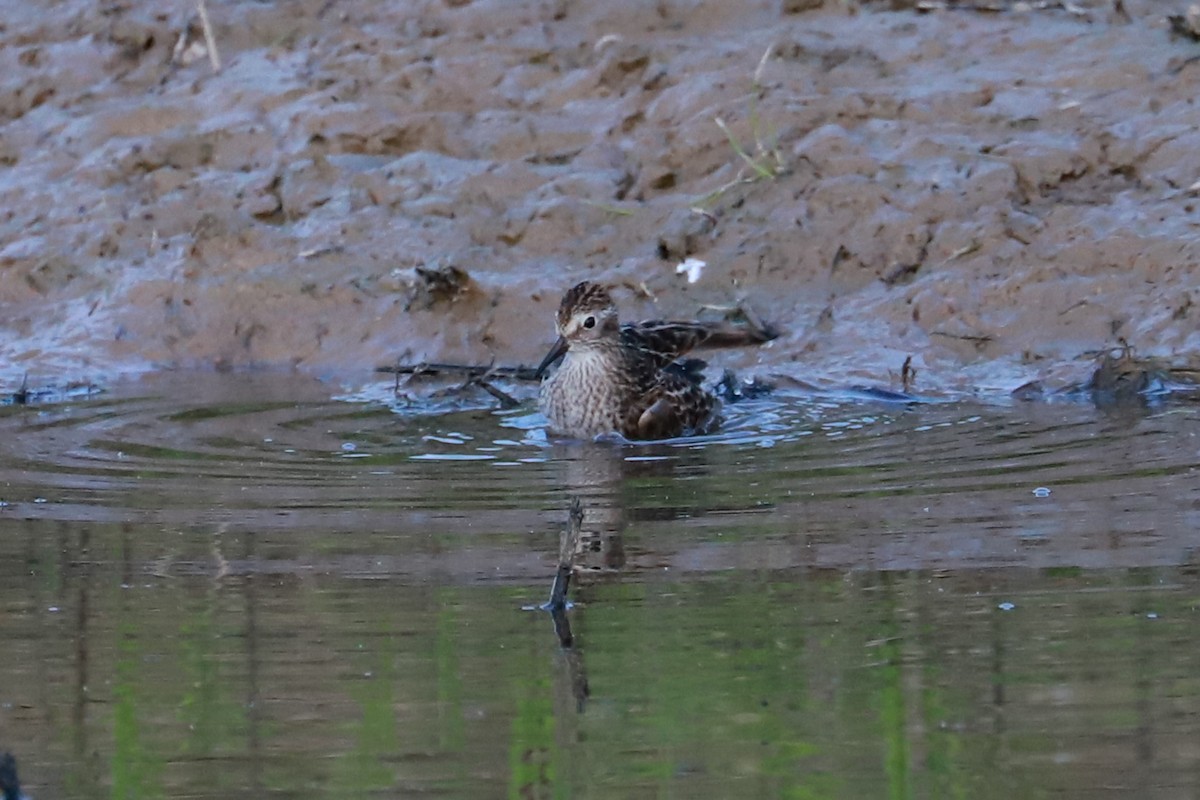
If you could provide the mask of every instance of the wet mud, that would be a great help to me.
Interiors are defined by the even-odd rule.
[[[0,34],[0,377],[16,391],[26,371],[41,381],[96,380],[158,368],[282,368],[366,383],[376,365],[397,362],[535,364],[553,338],[552,313],[564,288],[583,278],[613,282],[629,318],[718,315],[742,302],[786,329],[770,346],[717,358],[723,366],[832,384],[861,382],[928,393],[1005,394],[1034,380],[1050,388],[1088,381],[1098,355],[1125,341],[1148,359],[1186,360],[1200,350],[1196,302],[1200,126],[1194,91],[1200,48],[1166,18],[1184,9],[1143,2],[952,7],[936,4],[675,1],[601,4],[563,0],[208,2],[209,38],[192,6],[67,1],[50,13],[35,4],[7,3]],[[706,265],[688,274],[676,270],[689,257]]]

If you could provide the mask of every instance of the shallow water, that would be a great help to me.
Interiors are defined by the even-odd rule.
[[[1200,634],[1196,605],[1200,509],[1195,406],[1100,410],[1084,405],[902,405],[810,397],[735,406],[725,435],[712,440],[636,446],[548,443],[528,411],[411,416],[374,404],[330,400],[329,388],[300,379],[245,375],[162,377],[76,403],[0,409],[0,746],[18,754],[27,791],[38,798],[289,796],[590,797],[1193,797],[1200,793]],[[582,497],[590,546],[571,592],[573,648],[562,648],[547,614],[523,609],[546,597],[570,495]]]

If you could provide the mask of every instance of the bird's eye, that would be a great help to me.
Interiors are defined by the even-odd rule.
[[[590,329],[595,327],[596,321],[594,316],[589,316],[584,320],[583,325],[585,328]]]

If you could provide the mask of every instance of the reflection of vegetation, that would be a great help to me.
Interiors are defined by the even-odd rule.
[[[903,679],[900,626],[893,616],[896,612],[893,604],[896,599],[893,592],[889,591],[884,594],[885,618],[879,628],[881,643],[878,649],[880,682],[879,693],[879,702],[881,729],[885,747],[885,767],[888,783],[888,797],[894,800],[901,800],[912,796],[909,775],[908,719],[906,715]],[[893,576],[884,575],[885,586],[890,587]]]
[[[454,752],[461,752],[465,743],[465,733],[463,724],[462,673],[455,640],[459,632],[460,622],[455,606],[453,594],[449,592],[440,592],[441,602],[436,621],[434,654],[436,681],[436,698],[439,744],[442,749]]]
[[[523,682],[521,696],[517,697],[509,750],[510,783],[508,796],[515,799],[553,797],[556,783],[554,737],[555,725],[549,680],[543,677]]]
[[[361,797],[391,788],[395,780],[394,768],[388,763],[388,757],[397,752],[399,742],[395,712],[395,691],[397,676],[394,667],[394,642],[386,635],[372,640],[378,647],[351,655],[347,678],[349,682],[348,691],[360,710],[358,719],[352,720],[347,727],[354,733],[355,745],[351,751],[334,762],[336,774],[335,784],[345,796]]]
[[[161,758],[151,754],[148,744],[152,737],[142,736],[138,713],[148,713],[141,708],[138,687],[142,685],[141,665],[143,656],[132,624],[127,623],[119,630],[118,659],[115,666],[113,725],[112,796],[124,800],[134,800],[140,798],[163,797],[163,792],[157,778],[162,766]]]
[[[297,405],[293,402],[262,402],[230,403],[223,405],[208,405],[196,407],[172,414],[166,417],[169,422],[195,422],[224,417],[236,417],[277,410],[293,410]]]
[[[188,734],[182,750],[188,757],[203,760],[219,755],[222,748],[244,731],[245,721],[244,709],[226,696],[228,676],[221,674],[222,655],[219,651],[221,636],[214,620],[216,597],[206,594],[201,608],[186,617],[179,631],[182,676],[178,715]],[[219,773],[212,778],[212,788],[222,787],[224,776]]]
[[[213,583],[208,573],[161,580],[123,562],[117,537],[133,543],[132,565],[153,561],[165,539],[156,527],[93,526],[86,574],[75,566],[72,540],[43,523],[0,520],[0,601],[12,647],[0,652],[0,683],[7,703],[46,707],[54,735],[33,727],[33,739],[87,743],[75,752],[51,742],[40,757],[75,776],[71,796],[148,797],[203,792],[237,796],[357,797],[429,793],[452,797],[494,796],[502,785],[521,797],[625,796],[834,798],[856,797],[1002,798],[1087,792],[1120,775],[1089,757],[1118,743],[1191,730],[1184,721],[1200,711],[1192,661],[1200,634],[1191,623],[1197,579],[1183,569],[1007,571],[946,575],[738,570],[681,577],[653,570],[581,580],[580,606],[571,613],[592,694],[582,713],[572,701],[549,620],[517,608],[541,597],[545,586],[498,588],[493,584],[412,585],[408,579],[366,580],[341,576],[278,574]],[[85,608],[87,625],[50,625],[25,605],[31,595],[74,610],[83,580],[94,589]],[[172,530],[168,542],[178,564],[207,558],[213,542],[207,533]],[[707,536],[709,546],[744,546],[748,531],[689,530],[671,537]],[[284,556],[302,534],[258,534],[258,553]],[[86,659],[87,700],[63,691]],[[644,547],[663,532],[635,523],[632,541]],[[80,762],[94,752],[103,766],[92,779]],[[35,642],[45,669],[30,669],[29,644]],[[385,549],[390,541],[363,534],[358,543]],[[1050,762],[1048,752],[1062,752],[1078,761]],[[1016,598],[1015,611],[998,611],[998,601]],[[46,589],[47,570],[56,570],[61,583]]]
[[[640,779],[638,785],[656,785],[661,793],[690,796],[839,797],[835,780],[825,767],[828,751],[806,719],[822,710],[813,705],[804,667],[810,657],[802,622],[796,619],[791,604],[781,605],[774,588],[764,583],[731,597],[712,584],[695,587],[672,586],[666,604],[652,596],[607,599],[618,613],[634,616],[592,633],[591,641],[606,652],[604,656],[590,656],[594,695],[603,696],[612,691],[625,698],[612,726],[588,736],[592,749],[601,751],[598,761],[620,764],[622,750],[637,759],[629,766]],[[663,625],[663,616],[678,620],[679,611],[690,605],[703,609],[706,634],[698,639],[691,625]],[[652,652],[637,643],[651,631]],[[606,742],[612,742],[613,752],[604,754]]]
[[[940,688],[944,680],[940,665],[934,661],[924,664],[922,678],[923,686],[920,699],[922,720],[927,727],[925,765],[929,778],[928,797],[949,798],[956,800],[968,800],[971,796],[965,783],[966,767],[965,758],[966,750],[963,736],[956,731],[943,728],[941,722],[952,717],[953,706],[947,702],[946,693]]]

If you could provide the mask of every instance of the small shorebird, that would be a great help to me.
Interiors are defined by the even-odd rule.
[[[553,433],[586,439],[615,432],[629,439],[658,439],[711,431],[720,424],[717,399],[701,385],[702,360],[676,360],[696,348],[730,347],[762,343],[778,335],[770,328],[736,327],[716,323],[657,321],[620,325],[615,304],[606,288],[584,280],[565,293],[555,318],[559,339],[538,368],[539,377],[559,358],[565,356],[560,368],[541,383],[539,405]]]

